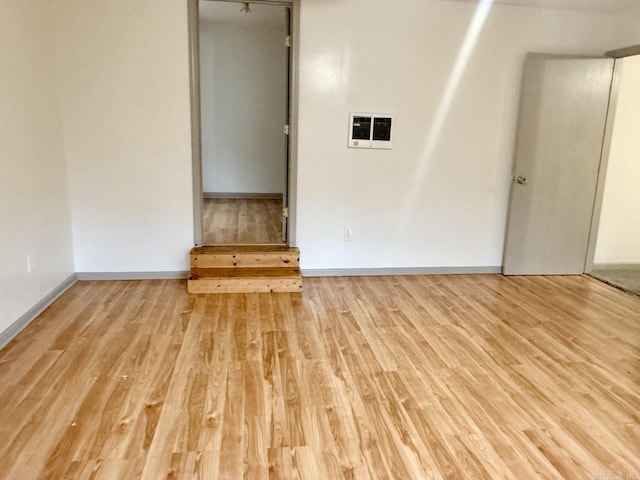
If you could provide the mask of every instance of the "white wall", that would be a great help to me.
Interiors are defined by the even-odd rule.
[[[287,30],[284,7],[253,5],[249,14],[242,14],[237,3],[217,3],[201,1],[200,46],[202,117],[203,186],[205,192],[283,193],[284,188],[286,153],[286,140],[283,134],[283,126],[286,122],[287,90],[287,48],[283,45]],[[212,15],[220,14],[220,19],[215,21],[206,17],[206,9],[216,7]],[[278,11],[275,21],[269,10]]]
[[[470,53],[469,62],[455,64],[477,7],[468,3],[413,0],[402,1],[402,6],[386,0],[345,0],[338,2],[308,2],[302,1],[301,16],[298,181],[298,237],[304,269],[330,268],[472,266],[501,266],[521,74],[526,51],[589,54],[600,54],[606,49],[610,23],[610,15],[494,5]],[[395,114],[394,147],[392,151],[365,151],[346,148],[349,111],[369,111]],[[353,243],[343,243],[343,227],[353,228]],[[449,90],[451,103],[440,105]],[[460,71],[459,83],[455,82],[453,70]]]
[[[619,60],[617,65],[622,71],[610,149],[594,263],[640,263],[640,80],[640,55]]]
[[[21,1],[0,0],[0,170],[0,313],[0,333],[7,328],[74,272],[66,175],[63,152],[63,133],[55,65],[55,48],[51,2],[45,0]],[[26,255],[33,257],[33,272],[26,274]]]
[[[400,7],[385,0],[342,0],[338,2],[301,1],[298,242],[302,249],[303,268],[413,266],[499,266],[501,260],[520,77],[525,51],[601,54],[608,46],[610,15],[494,5],[463,73],[438,130],[436,116],[460,48],[476,8],[472,3],[408,0]],[[55,13],[58,39],[60,85],[77,271],[158,271],[187,269],[187,252],[193,241],[186,2],[170,0],[57,0]],[[395,113],[394,149],[390,151],[359,151],[346,149],[347,113],[360,110]],[[343,243],[343,227],[353,228],[354,242]],[[51,65],[51,55],[34,67],[36,72]],[[39,75],[29,81],[42,83],[54,76]],[[24,34],[14,26],[1,34]],[[3,43],[4,49],[14,49],[14,41]],[[48,30],[37,28],[39,36]]]
[[[59,62],[71,201],[76,269],[80,272],[156,271],[185,270],[188,264],[188,252],[193,243],[187,2],[172,0],[58,0],[56,4]]]
[[[613,19],[609,47],[610,50],[632,46],[640,44],[640,5],[617,12],[613,15]]]

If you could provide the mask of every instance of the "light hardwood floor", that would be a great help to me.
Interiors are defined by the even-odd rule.
[[[282,244],[282,200],[276,199],[204,199],[203,224],[203,240],[206,245],[229,244]]]
[[[182,281],[79,282],[0,353],[0,479],[212,479],[271,478],[292,479],[389,478],[393,479],[470,478],[545,479],[639,478],[640,470],[640,300],[587,277],[510,277],[480,275],[305,279],[305,293],[189,296]]]

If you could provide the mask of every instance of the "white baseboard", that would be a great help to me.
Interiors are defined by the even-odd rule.
[[[0,333],[0,350],[3,348],[37,317],[57,299],[78,281],[76,274],[72,274],[55,288],[35,305],[31,308],[6,329]]]
[[[156,280],[179,279],[186,279],[189,275],[189,271],[156,271],[152,272],[77,272],[76,275],[78,280],[83,281],[106,281],[129,280]]]
[[[378,276],[401,275],[431,275],[454,274],[494,274],[502,272],[502,266],[489,266],[485,267],[421,267],[377,268],[311,269],[302,269],[302,273],[303,277],[329,277],[352,276]]]

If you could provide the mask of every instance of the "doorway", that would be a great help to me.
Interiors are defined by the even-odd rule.
[[[547,274],[577,274],[588,273],[631,292],[640,284],[640,194],[637,187],[640,182],[640,146],[637,134],[640,124],[639,101],[636,86],[640,79],[640,63],[634,57],[620,58],[610,51],[611,58],[574,57],[559,55],[529,54],[525,69],[505,248],[504,273],[508,275]],[[628,282],[626,287],[616,283],[622,277]],[[640,49],[633,47],[624,51]]]
[[[195,245],[224,245],[287,244],[289,239],[290,157],[290,124],[292,97],[291,13],[292,5],[288,2],[249,2],[198,0],[191,3],[190,21],[192,56],[192,109],[197,110],[199,137],[193,141],[200,154],[199,163],[194,157],[194,193]]]
[[[613,59],[576,57],[539,54],[529,54],[525,63],[510,202],[505,243],[503,272],[507,275],[578,275],[584,272],[607,115],[614,63]]]
[[[602,199],[596,237],[596,244],[591,275],[600,280],[634,294],[640,296],[640,135],[640,92],[637,87],[640,83],[640,55],[636,55],[616,60],[616,77],[617,93],[612,112],[612,130]]]

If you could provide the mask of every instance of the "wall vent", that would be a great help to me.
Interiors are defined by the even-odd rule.
[[[348,147],[353,148],[378,149],[392,149],[392,134],[393,116],[388,114],[356,113],[351,113],[349,124],[349,136]]]

